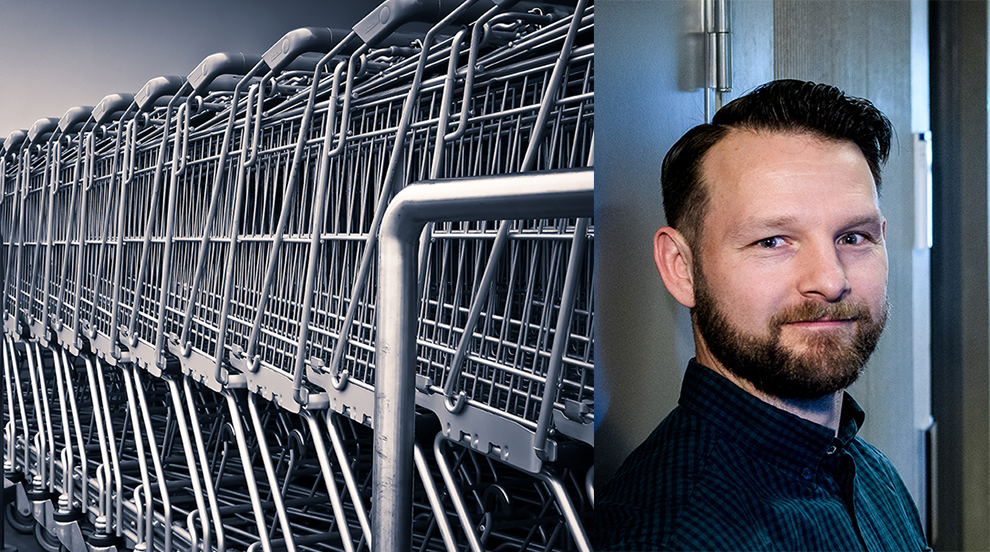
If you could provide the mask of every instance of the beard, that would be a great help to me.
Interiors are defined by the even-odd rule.
[[[692,318],[711,353],[727,370],[752,383],[756,389],[774,397],[799,400],[818,399],[847,388],[858,379],[884,328],[888,309],[886,300],[876,320],[867,305],[845,301],[833,303],[807,302],[785,308],[773,316],[768,323],[766,336],[747,334],[729,322],[699,270],[695,286],[695,307],[692,311]],[[804,337],[804,351],[794,351],[780,342],[782,325],[794,322],[824,319],[851,319],[856,321],[856,330],[850,342],[845,331],[818,332]]]

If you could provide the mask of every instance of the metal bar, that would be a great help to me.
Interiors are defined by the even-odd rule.
[[[12,336],[8,334],[5,341],[7,352],[11,360],[11,370],[14,375],[14,383],[17,390],[17,395],[24,440],[24,475],[27,476],[29,467],[30,453],[29,423],[26,414],[25,401],[23,395],[20,374],[20,370],[17,362],[16,351]]]
[[[429,30],[423,40],[423,45],[412,83],[405,99],[388,168],[385,174],[378,204],[375,209],[375,214],[368,235],[367,242],[359,268],[356,274],[350,302],[328,370],[337,375],[349,338],[350,329],[356,315],[360,297],[368,280],[367,276],[377,244],[379,231],[392,188],[393,182],[401,160],[407,131],[410,124],[420,90],[430,50],[438,31],[465,12],[476,0],[467,0],[436,25]]]
[[[343,545],[346,552],[354,552],[354,546],[347,523],[339,490],[331,469],[327,453],[327,449],[322,436],[322,430],[319,426],[317,417],[310,410],[302,410],[301,415],[308,425],[315,447],[319,463],[323,474],[323,478],[329,495]]]
[[[88,203],[89,190],[92,186],[95,161],[95,130],[87,135],[86,146],[86,161],[83,178],[82,195],[78,232],[78,247],[76,259],[75,280],[75,292],[73,300],[73,314],[71,330],[71,342],[66,344],[74,354],[82,345],[79,335],[79,327],[80,317],[79,313],[82,291],[82,281],[84,277],[83,268],[85,257],[87,222],[89,211],[87,207]],[[80,155],[82,155],[82,145],[80,145]]]
[[[15,455],[15,448],[17,419],[15,414],[13,390],[12,385],[14,378],[13,371],[16,370],[16,360],[10,353],[7,342],[10,338],[9,336],[2,342],[3,352],[4,381],[6,389],[8,416],[8,423],[5,428],[6,448],[6,452],[4,458],[4,469],[6,473],[12,472],[16,468]],[[21,395],[19,385],[18,387],[18,403]]]
[[[134,502],[139,513],[136,525],[138,534],[137,545],[143,545],[146,550],[152,550],[152,539],[153,535],[152,524],[154,516],[151,489],[151,485],[140,424],[140,419],[137,409],[137,402],[134,391],[134,383],[131,374],[134,370],[129,362],[124,369],[124,380],[133,433],[141,475],[141,484],[136,486],[134,490]],[[140,494],[144,494],[145,504],[142,508],[140,499]],[[142,521],[141,511],[146,511],[147,519]]]
[[[93,420],[97,430],[103,465],[108,465],[108,455],[112,447],[112,434],[104,425],[104,420],[100,415],[100,406],[99,393],[105,394],[105,388],[101,385],[97,386],[97,382],[94,376],[93,364],[96,363],[99,369],[99,362],[87,355],[83,357],[86,367],[87,376],[89,384],[92,403],[94,411]],[[82,462],[84,468],[82,482],[82,502],[85,506],[87,502],[88,485],[87,474],[85,469],[86,463],[85,448],[81,446]],[[102,369],[95,371],[101,373]]]
[[[255,519],[261,544],[264,552],[271,552],[272,548],[268,535],[264,513],[261,503],[253,470],[253,465],[247,447],[247,443],[238,406],[234,396],[234,390],[230,387],[226,387],[223,392],[230,412],[232,425],[235,435]]]
[[[14,312],[9,314],[13,317],[14,329],[21,317],[20,310],[20,288],[21,268],[25,228],[25,204],[28,192],[31,157],[31,147],[26,140],[23,146],[18,168],[18,195],[19,199],[16,203],[15,207],[18,213],[18,225],[17,238],[19,242],[16,248],[11,239],[11,250],[15,253],[8,253],[8,259],[11,254],[16,254],[16,260],[14,266],[13,280],[8,280],[8,288],[12,287],[14,295]],[[7,269],[9,275],[9,263]]]
[[[40,223],[42,219],[51,220],[50,210],[46,213],[45,209],[46,205],[45,200],[47,191],[50,184],[50,170],[52,162],[52,155],[53,141],[57,141],[54,132],[45,149],[45,163],[42,177],[43,183],[39,192],[38,207],[38,217],[40,217],[38,224],[32,265],[34,273],[31,278],[30,290],[28,296],[28,302],[29,322],[34,333],[39,330],[35,328],[34,320],[31,320],[30,314],[35,297],[36,285],[38,284],[39,258],[42,248],[42,235],[46,226]],[[41,322],[40,335],[33,336],[44,338],[44,330],[45,326],[44,317],[37,321]],[[47,297],[43,295],[43,300]]]
[[[287,513],[272,464],[267,441],[267,434],[258,413],[254,392],[248,392],[247,401],[250,416],[256,435],[261,459],[268,481],[271,495],[276,507],[276,511],[282,530],[284,542],[288,552],[296,552],[295,543],[291,529],[288,522]]]
[[[586,232],[589,222],[588,218],[580,218],[575,226],[574,237],[563,288],[554,340],[550,356],[550,363],[547,371],[542,404],[535,436],[536,455],[543,461],[552,461],[556,459],[549,456],[546,445],[554,404],[559,386],[562,365],[568,339],[574,300],[582,268],[580,260],[583,256],[587,240]]]
[[[473,297],[467,321],[450,368],[450,372],[445,387],[446,400],[445,407],[452,412],[457,412],[464,406],[466,398],[463,393],[453,396],[453,391],[482,308],[486,302],[497,261],[506,243],[510,226],[509,221],[501,221],[495,243],[492,248],[477,294]],[[546,84],[536,120],[533,125],[533,136],[531,137],[520,168],[521,173],[533,169],[551,109],[555,104],[554,100],[558,93],[558,87],[565,73],[575,38],[580,27],[587,0],[579,0],[562,48],[555,64],[550,78]]]
[[[303,373],[305,369],[305,359],[314,299],[314,293],[321,238],[327,204],[326,200],[327,184],[329,183],[331,155],[321,155],[315,204],[315,211],[312,222],[310,248],[303,294],[302,320],[300,325],[293,377],[293,399],[301,405],[305,406],[309,403],[308,392],[303,389]],[[335,68],[324,136],[324,151],[329,151],[332,139],[338,92],[338,83],[343,64],[343,61]],[[341,133],[341,144],[343,144],[346,132]],[[342,129],[346,130],[346,120],[342,125]]]
[[[57,393],[59,397],[59,409],[64,437],[63,460],[62,496],[68,501],[67,509],[72,510],[74,502],[73,497],[74,491],[73,487],[74,477],[73,457],[71,442],[71,427],[69,423],[66,405],[66,387],[63,377],[63,370],[57,353],[53,351],[53,359]],[[74,392],[70,385],[69,392]],[[60,508],[62,499],[60,497]]]
[[[592,552],[591,545],[572,501],[566,490],[560,481],[554,476],[544,473],[538,475],[550,488],[560,507],[568,527],[580,552]]]
[[[104,418],[104,425],[107,432],[107,440],[113,471],[115,488],[116,506],[114,518],[110,514],[109,502],[104,513],[106,517],[106,534],[110,534],[110,528],[115,527],[115,533],[118,538],[122,536],[123,526],[122,520],[123,503],[124,499],[122,475],[117,448],[114,441],[115,437],[106,384],[103,370],[98,370],[96,375],[99,386],[100,403],[98,404],[94,401],[93,408],[103,413]],[[123,445],[126,433],[122,427],[121,441]]]
[[[168,386],[183,446],[186,461],[193,489],[193,493],[203,530],[203,541],[205,550],[210,550],[210,525],[202,490],[201,482],[195,459],[185,415],[185,410],[182,403],[178,386],[174,379],[166,378],[165,380]],[[196,539],[193,525],[189,524],[188,529],[194,543]]]
[[[184,376],[183,381],[183,386],[198,453],[198,458],[203,474],[204,481],[210,506],[210,511],[212,515],[217,539],[217,552],[225,552],[226,547],[225,532],[219,514],[219,508],[209,466],[206,457],[206,450],[198,417],[197,409],[193,402],[189,376]],[[208,534],[203,546],[207,550],[212,549]],[[205,519],[202,523],[206,524]]]
[[[467,511],[466,505],[459,487],[454,477],[441,448],[448,441],[442,432],[436,435],[433,447],[433,451],[446,486],[449,497],[453,503],[457,514],[461,522],[462,528],[468,539],[472,552],[482,552],[483,548],[479,539],[473,523]]]
[[[379,328],[377,350],[378,368],[374,413],[375,435],[373,549],[379,551],[411,549],[412,480],[413,458],[417,314],[418,310],[417,269],[417,249],[420,232],[427,222],[471,219],[547,218],[590,217],[593,212],[594,177],[592,169],[584,169],[464,179],[442,183],[426,182],[407,188],[395,196],[386,212],[381,231],[378,310]]]
[[[56,332],[61,331],[63,324],[61,313],[66,291],[71,243],[75,227],[77,209],[76,204],[78,198],[81,167],[85,140],[81,130],[78,139],[77,152],[73,170],[73,176],[72,191],[66,228],[64,251],[60,271],[57,303],[53,325]]]
[[[120,190],[117,235],[118,244],[115,253],[111,308],[109,341],[111,350],[109,352],[112,359],[120,360],[121,356],[118,341],[119,326],[117,322],[120,308],[120,297],[122,285],[124,251],[126,246],[124,238],[126,226],[126,218],[124,214],[124,207],[127,203],[128,191],[133,178],[137,162],[136,157],[137,127],[140,121],[136,117],[127,122],[125,133],[128,142],[124,150],[127,160],[123,165],[124,171]]]
[[[311,101],[304,112],[300,127],[298,140],[295,147],[289,175],[284,190],[283,208],[280,214],[273,241],[261,290],[260,299],[256,309],[256,315],[248,341],[244,349],[243,358],[247,369],[252,372],[257,371],[259,360],[255,353],[271,287],[278,264],[277,262],[285,228],[291,214],[292,199],[297,189],[301,178],[299,166],[301,162],[303,150],[309,133],[311,121],[315,112]],[[343,144],[345,136],[343,130],[346,126],[347,120],[342,118],[342,126],[341,143]],[[355,55],[359,55],[364,52],[366,46],[362,46]],[[349,95],[345,95],[345,103],[349,101]]]
[[[172,540],[172,508],[159,454],[157,440],[152,424],[139,370],[132,370],[137,395],[143,420],[146,428],[149,447],[155,471],[164,512],[164,537],[163,550],[172,550],[171,544]],[[149,550],[153,550],[153,534],[149,534]],[[153,511],[149,511],[149,522],[153,521]],[[135,427],[139,422],[135,420]],[[149,527],[153,525],[149,523]]]
[[[141,250],[141,256],[135,284],[131,316],[126,330],[122,336],[126,345],[131,348],[137,346],[138,338],[136,331],[136,327],[140,309],[144,282],[150,253],[151,237],[156,221],[153,210],[158,203],[161,192],[162,173],[165,165],[165,156],[169,139],[169,130],[173,109],[188,86],[184,84],[179,92],[172,97],[166,109],[164,123],[162,127],[162,136],[159,147],[154,177],[151,187],[152,195],[149,205],[149,210]],[[176,135],[180,130],[177,121]],[[181,118],[181,111],[177,118]]]
[[[84,335],[91,340],[96,336],[96,321],[97,307],[101,289],[104,261],[104,251],[106,247],[113,217],[110,215],[114,192],[117,184],[118,162],[121,150],[121,143],[126,134],[126,129],[122,125],[116,133],[114,151],[112,155],[112,163],[106,210],[97,259],[97,267],[94,274],[95,282],[93,293],[93,301],[87,328],[84,329]],[[118,203],[116,207],[118,219],[122,217],[126,206],[122,203]],[[123,241],[118,233],[118,249],[123,246]],[[122,117],[126,117],[130,114],[131,108],[129,107]]]
[[[47,233],[45,251],[44,274],[43,278],[44,284],[43,296],[44,298],[40,322],[46,329],[49,324],[48,315],[51,302],[50,298],[51,284],[52,253],[54,234],[55,202],[56,194],[59,183],[58,177],[61,165],[61,154],[63,137],[59,137],[54,143],[54,160],[52,164],[50,190],[48,195],[49,205],[49,214],[47,222]]]
[[[45,438],[46,436],[45,428],[42,427],[42,421],[40,418],[42,411],[40,395],[38,387],[38,378],[35,365],[35,358],[32,353],[30,344],[26,344],[25,350],[33,399],[34,399],[34,415],[38,431],[35,436],[35,439],[39,444],[36,452],[37,456],[37,464],[38,472],[35,477],[35,490],[37,490],[38,484],[44,485],[46,481],[47,472],[45,464],[45,456],[48,450],[48,444]],[[47,400],[43,401],[47,410]]]
[[[372,529],[358,489],[357,482],[351,469],[343,447],[343,442],[339,432],[333,422],[333,418],[337,415],[329,408],[326,412],[326,423],[328,434],[330,435],[332,444],[345,479],[345,484],[347,487],[353,503],[363,534],[368,541],[372,543]]]
[[[447,552],[457,552],[457,547],[450,524],[440,497],[426,463],[425,457],[419,444],[414,442],[414,459],[417,470],[422,481],[438,527],[445,545]],[[465,527],[465,532],[471,537],[474,533],[472,528]]]

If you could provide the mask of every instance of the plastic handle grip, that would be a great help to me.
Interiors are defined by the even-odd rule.
[[[39,139],[46,139],[55,130],[60,120],[56,118],[43,118],[36,121],[27,134],[27,138],[30,143],[35,143]]]
[[[135,96],[135,101],[141,111],[145,111],[157,101],[162,96],[175,94],[180,90],[185,81],[184,77],[174,76],[161,76],[150,79]]]
[[[406,23],[415,22],[434,24],[446,17],[463,4],[465,0],[387,0],[353,27],[353,31],[367,44],[372,47],[379,47],[397,29]],[[456,24],[466,24],[474,21],[493,5],[499,5],[504,10],[516,4],[520,0],[492,0],[488,2],[476,2],[451,23]]]
[[[59,122],[59,129],[64,134],[68,132],[75,131],[77,127],[85,123],[92,113],[94,107],[90,106],[77,106],[67,110]]]
[[[307,27],[293,30],[287,33],[264,54],[263,58],[272,73],[279,73],[298,56],[304,53],[311,52],[328,53],[333,46],[334,31],[325,27]]]
[[[233,91],[242,79],[242,77],[233,75],[220,75],[207,86],[199,91],[199,94],[210,92],[227,91]]]
[[[112,116],[125,110],[134,102],[134,95],[125,93],[123,94],[112,94],[104,97],[93,110],[92,117],[97,125],[101,125],[108,121]]]
[[[241,53],[219,53],[208,56],[190,74],[187,79],[192,86],[194,95],[199,95],[206,90],[212,81],[221,75],[245,75],[262,60],[259,56],[246,55]]]
[[[303,53],[290,62],[281,66],[279,70],[283,72],[288,71],[304,71],[312,73],[321,59],[325,58],[325,54],[317,52],[315,53]]]
[[[4,142],[4,146],[3,155],[5,156],[17,149],[26,137],[27,135],[26,131],[22,130],[14,130],[9,134]]]
[[[443,12],[441,8],[441,3],[447,0],[387,0],[353,27],[354,32],[367,44],[375,46],[399,27],[411,21],[431,23],[436,22]]]

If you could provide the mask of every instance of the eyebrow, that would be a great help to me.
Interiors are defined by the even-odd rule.
[[[749,218],[734,226],[729,231],[727,236],[731,239],[739,239],[748,240],[752,238],[754,234],[764,235],[764,233],[786,227],[796,222],[796,217],[790,216],[777,216],[779,217],[759,218]]]
[[[732,228],[728,233],[729,238],[744,239],[750,239],[753,234],[763,234],[785,228],[797,222],[797,217],[786,215],[776,217],[756,218],[748,219]],[[864,215],[845,222],[842,227],[843,231],[859,227],[873,225],[881,225],[882,215],[878,212]]]

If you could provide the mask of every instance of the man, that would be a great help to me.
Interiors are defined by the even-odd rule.
[[[697,357],[688,365],[678,406],[626,460],[596,501],[595,550],[925,550],[927,546],[917,509],[894,467],[882,453],[856,436],[865,415],[845,389],[856,380],[879,338],[887,317],[885,224],[878,202],[882,167],[889,153],[892,128],[887,118],[868,101],[847,96],[835,87],[790,80],[770,82],[720,109],[711,122],[691,129],[667,153],[660,176],[668,225],[655,233],[654,257],[664,284],[677,301],[691,309]]]

